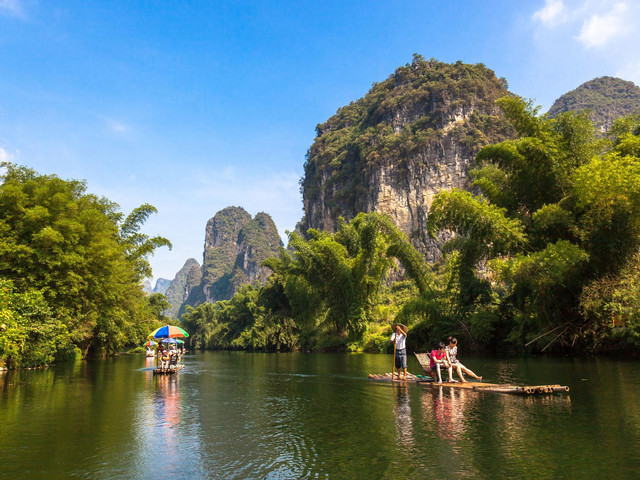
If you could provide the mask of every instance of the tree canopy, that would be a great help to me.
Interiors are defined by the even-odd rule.
[[[477,155],[478,166],[473,174],[480,196],[459,191],[439,193],[432,206],[429,227],[433,233],[446,228],[459,234],[450,244],[465,261],[459,264],[458,281],[460,290],[469,289],[471,284],[481,282],[490,288],[481,308],[494,313],[504,327],[502,338],[519,345],[528,345],[545,350],[555,341],[559,347],[570,345],[594,350],[612,337],[613,322],[610,315],[596,299],[598,295],[593,286],[606,280],[610,286],[623,274],[628,280],[630,264],[635,264],[640,243],[640,155],[637,118],[619,120],[608,140],[597,139],[592,123],[585,113],[563,113],[552,119],[538,114],[531,104],[517,97],[505,97],[498,102],[519,135],[517,139],[485,147]],[[628,316],[619,322],[629,333],[637,328],[634,317]],[[467,297],[459,300],[467,305],[476,299]]]
[[[141,226],[155,208],[150,205],[142,205],[125,218],[115,203],[86,192],[86,183],[75,180],[64,180],[54,175],[41,175],[31,169],[4,163],[5,170],[0,187],[0,274],[5,294],[0,307],[11,326],[11,334],[15,341],[9,341],[8,330],[1,332],[4,347],[0,347],[0,357],[6,362],[17,365],[37,363],[34,351],[41,351],[38,342],[28,340],[19,348],[20,338],[31,338],[36,330],[55,332],[41,337],[53,346],[40,352],[41,363],[49,363],[52,356],[80,349],[82,355],[115,353],[125,345],[141,340],[152,328],[156,319],[141,288],[142,279],[150,273],[148,258],[158,246],[170,246],[169,241],[161,237],[149,237],[139,232]],[[26,304],[37,306],[32,314],[20,305]]]

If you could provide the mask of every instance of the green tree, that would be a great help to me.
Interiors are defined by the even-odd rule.
[[[579,345],[591,349],[608,334],[604,320],[593,315],[598,310],[593,288],[585,297],[585,288],[607,275],[611,282],[631,260],[640,245],[640,142],[636,131],[638,120],[626,119],[614,126],[611,140],[598,139],[586,114],[564,113],[553,119],[538,115],[530,103],[515,97],[505,97],[498,102],[518,134],[517,139],[485,147],[477,155],[478,167],[473,173],[474,184],[482,193],[482,197],[459,191],[438,193],[430,211],[429,228],[432,234],[443,229],[454,231],[458,235],[447,247],[457,252],[457,274],[459,314],[493,312],[500,315],[503,327],[501,336],[519,345],[529,345],[544,350],[553,345]],[[473,288],[482,284],[483,295]],[[581,297],[589,306],[581,305]]]
[[[41,293],[36,290],[30,289],[22,293],[18,293],[10,280],[0,278],[0,366],[5,366],[9,368],[38,366],[52,363],[57,355],[64,353],[72,357],[76,352],[65,325],[54,317],[50,308]]]
[[[86,193],[86,183],[74,180],[63,180],[54,175],[41,175],[31,169],[4,163],[5,172],[0,185],[0,276],[11,281],[17,292],[39,291],[54,317],[65,326],[72,342],[86,355],[91,352],[104,355],[114,353],[128,343],[134,343],[142,340],[155,320],[141,289],[141,276],[149,271],[147,257],[153,250],[154,245],[169,244],[166,240],[155,237],[151,239],[138,235],[137,230],[153,208],[145,205],[121,223],[122,215],[114,202]]]
[[[140,229],[144,224],[151,214],[157,213],[157,209],[153,206],[149,204],[144,204],[139,207],[135,208],[124,220],[120,225],[120,242],[124,246],[126,258],[134,265],[134,271],[137,275],[137,281],[153,276],[148,259],[157,248],[165,246],[171,250],[172,246],[169,240],[160,236],[149,237],[148,235],[140,233]],[[121,219],[120,214],[116,218]]]

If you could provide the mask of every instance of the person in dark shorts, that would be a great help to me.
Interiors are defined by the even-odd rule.
[[[407,334],[408,330],[406,326],[402,324],[397,323],[392,325],[393,334],[391,337],[390,342],[395,342],[395,366],[398,372],[398,378],[405,381],[407,377],[407,366],[406,343]],[[401,371],[403,372],[403,376],[401,375]]]

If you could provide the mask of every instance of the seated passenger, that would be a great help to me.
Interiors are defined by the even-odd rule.
[[[447,359],[451,365],[455,368],[461,381],[466,383],[466,380],[464,379],[463,372],[467,373],[469,375],[478,380],[482,380],[482,377],[477,375],[472,371],[460,363],[457,359],[457,338],[448,337],[449,345],[446,346]]]
[[[432,350],[430,354],[430,366],[431,372],[437,373],[437,383],[442,383],[441,372],[441,368],[447,368],[449,375],[449,381],[452,382],[452,368],[450,364],[447,360],[447,355],[445,349],[445,345],[443,342],[439,342],[436,349]],[[434,377],[435,380],[435,374]]]

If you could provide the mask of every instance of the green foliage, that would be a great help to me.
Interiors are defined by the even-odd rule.
[[[192,345],[201,348],[233,348],[275,350],[309,349],[328,350],[345,349],[358,350],[387,348],[381,336],[398,311],[400,303],[417,291],[411,282],[387,287],[385,281],[390,270],[395,264],[392,252],[401,252],[403,258],[413,262],[412,271],[425,273],[427,269],[423,258],[412,249],[407,239],[387,218],[375,213],[360,214],[349,223],[343,221],[335,234],[309,230],[309,241],[294,233],[290,234],[289,250],[281,248],[279,257],[272,257],[263,264],[273,272],[264,288],[244,287],[231,300],[202,305],[196,309],[189,308],[182,318],[183,324],[190,332]],[[429,285],[422,279],[421,285]]]
[[[349,343],[349,351],[364,351],[384,353],[388,351],[390,346],[391,329],[388,324],[370,323],[364,332],[360,341]]]
[[[581,294],[580,305],[583,315],[588,318],[598,319],[588,333],[594,345],[598,346],[605,343],[611,339],[615,342],[619,340],[623,344],[629,344],[635,347],[640,346],[640,286],[640,257],[637,253],[621,270],[618,275],[606,275],[597,279],[586,285]]]
[[[151,268],[148,262],[148,258],[158,247],[167,246],[170,250],[173,246],[166,238],[158,236],[150,237],[139,232],[140,229],[151,214],[157,213],[157,209],[153,206],[149,204],[145,204],[134,209],[126,218],[120,226],[120,236],[121,242],[124,247],[127,258],[134,266],[134,270],[137,275],[138,280],[152,276]]]
[[[165,295],[159,293],[155,293],[148,296],[147,300],[151,312],[159,322],[164,324],[168,322],[168,318],[163,315],[163,312],[168,309],[170,305]]]
[[[176,318],[179,310],[185,299],[190,291],[201,283],[202,273],[199,263],[194,259],[190,258],[185,263],[170,284],[165,294],[170,306],[162,313],[168,317]]]
[[[458,233],[466,238],[467,242],[474,242],[473,249],[477,251],[477,261],[489,255],[493,256],[503,253],[507,253],[526,241],[526,236],[521,222],[516,219],[511,219],[506,216],[506,209],[502,209],[485,201],[481,198],[475,197],[469,192],[458,190],[454,190],[450,192],[442,192],[435,198],[430,210],[428,227],[430,234],[434,237],[438,230],[455,228]]]
[[[18,327],[31,318],[33,332],[43,330],[54,339],[64,336],[76,347],[70,348],[65,340],[50,351],[40,346],[40,341],[21,327],[16,330],[13,342],[25,341],[18,358],[13,349],[11,355],[13,365],[50,363],[54,357],[73,353],[78,346],[83,354],[114,354],[126,344],[140,340],[152,329],[156,320],[141,289],[142,275],[149,272],[148,257],[156,246],[169,244],[166,240],[137,233],[142,223],[155,209],[147,204],[136,210],[123,221],[116,203],[85,193],[86,187],[83,182],[63,180],[54,175],[45,176],[23,167],[5,164],[5,171],[0,189],[0,277],[10,281],[15,294],[32,299],[38,315],[32,318],[19,310],[13,321]]]
[[[640,88],[632,82],[612,77],[600,77],[582,84],[577,88],[563,95],[556,100],[549,111],[549,117],[555,117],[564,112],[573,111],[578,112],[587,111],[594,124],[599,128],[608,128],[614,119],[640,113]]]
[[[11,281],[0,278],[0,366],[5,366],[9,368],[24,367],[34,367],[52,363],[57,355],[62,356],[72,356],[76,353],[65,325],[53,316],[50,308],[41,293],[36,290],[30,289],[22,293],[17,292]]]
[[[432,235],[445,228],[458,234],[444,249],[456,253],[451,277],[456,287],[447,289],[445,297],[455,306],[453,313],[474,340],[487,344],[500,339],[543,351],[552,346],[559,348],[578,345],[589,350],[600,348],[612,335],[607,326],[613,311],[622,311],[616,289],[627,291],[636,278],[625,269],[640,247],[640,138],[637,131],[638,116],[616,122],[609,141],[598,139],[586,114],[563,113],[552,119],[539,115],[532,105],[519,98],[505,97],[498,102],[518,134],[517,139],[485,147],[478,154],[478,168],[473,172],[474,184],[485,197],[460,191],[442,192],[434,199],[429,218],[429,230]],[[628,335],[631,343],[635,342],[636,317],[620,314],[624,328],[615,335]]]
[[[588,164],[576,171],[574,177],[575,181],[572,198],[576,210],[579,214],[580,240],[588,247],[593,259],[592,266],[597,273],[607,273],[617,271],[637,250],[640,244],[640,157],[632,148],[639,143],[640,137],[627,134],[613,150],[601,158],[595,158]],[[630,150],[633,154],[625,154]]]

